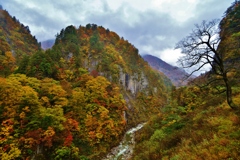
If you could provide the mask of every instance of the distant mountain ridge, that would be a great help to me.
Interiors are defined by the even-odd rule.
[[[55,39],[51,39],[43,41],[41,43],[41,48],[45,50],[48,49],[52,48],[53,44],[54,46]]]
[[[143,57],[145,61],[147,61],[152,68],[161,72],[167,76],[172,82],[175,86],[182,86],[187,84],[187,80],[183,81],[184,77],[188,74],[185,71],[175,66],[173,66],[167,63],[159,58],[156,57],[151,55],[144,55]]]

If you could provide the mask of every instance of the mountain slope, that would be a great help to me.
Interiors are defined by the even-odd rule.
[[[179,86],[186,85],[187,81],[185,80],[184,82],[183,80],[187,74],[186,72],[177,67],[171,65],[156,57],[151,55],[144,55],[143,57],[145,61],[147,61],[150,65],[153,68],[165,74],[172,82],[175,86]]]
[[[126,40],[119,37],[116,33],[95,24],[87,24],[86,27],[82,26],[78,28],[73,26],[69,26],[62,30],[57,36],[53,47],[51,51],[56,52],[58,51],[61,57],[68,61],[72,61],[72,66],[64,68],[70,70],[78,76],[78,67],[84,68],[94,76],[100,75],[105,77],[112,83],[116,84],[122,88],[122,94],[129,103],[128,104],[129,109],[134,110],[140,110],[144,109],[150,113],[155,111],[145,104],[141,104],[135,100],[140,96],[147,98],[149,94],[162,100],[161,104],[158,106],[163,106],[166,96],[165,94],[171,85],[166,78],[153,71],[138,53],[138,49],[136,48]],[[128,124],[135,123],[139,120],[146,116],[142,113],[130,111],[127,111],[128,119]],[[60,78],[60,75],[56,76]]]
[[[214,72],[211,71],[198,77],[195,82],[185,87],[181,87],[173,91],[170,102],[170,104],[163,108],[161,114],[152,117],[139,133],[136,134],[136,144],[133,158],[134,160],[143,159],[175,159],[181,160],[190,159],[209,159],[213,160],[226,159],[239,159],[240,151],[240,113],[231,108],[227,102],[226,95],[221,89],[225,89],[218,74],[214,82],[211,76],[214,76]],[[221,57],[224,62],[224,66],[230,71],[227,75],[229,79],[228,83],[231,84],[233,100],[238,108],[240,104],[239,65],[240,55],[239,48],[240,26],[240,1],[238,0],[233,3],[227,10],[225,15],[221,21],[220,26],[220,36],[221,40],[217,50],[221,53]]]
[[[0,50],[3,52],[10,51],[18,58],[22,56],[24,54],[28,54],[28,55],[32,54],[39,49],[39,45],[36,38],[33,36],[31,34],[28,26],[25,26],[19,22],[16,18],[15,16],[11,17],[7,11],[5,10],[0,9]]]
[[[240,54],[239,50],[240,46],[239,44],[240,34],[240,0],[236,1],[227,9],[223,18],[220,22],[219,26],[221,29],[220,35],[221,39],[221,41],[218,47],[218,51],[222,53],[223,53],[223,59],[225,62],[225,67],[230,68],[232,72],[235,72],[235,77],[236,75],[239,79],[240,77],[240,73],[239,69],[240,65],[239,64],[240,58]],[[234,83],[239,83],[239,80],[236,82]]]
[[[16,67],[16,64],[18,64],[20,59],[25,55],[30,55],[40,49],[37,41],[35,37],[31,35],[29,28],[20,23],[15,17],[11,17],[8,12],[4,10],[0,7],[0,75],[5,77],[12,73]]]
[[[104,28],[95,24],[89,24],[77,28],[71,25],[62,30],[57,34],[55,42],[51,49],[37,51],[33,54],[28,56],[23,56],[14,73],[6,78],[0,78],[0,102],[1,106],[0,117],[3,123],[0,129],[5,131],[7,127],[13,128],[4,135],[5,140],[2,144],[5,147],[12,146],[12,148],[7,150],[6,155],[14,157],[8,159],[16,159],[21,156],[24,159],[101,159],[112,147],[116,146],[122,138],[125,131],[138,123],[145,122],[153,115],[158,114],[162,108],[166,105],[169,92],[172,87],[170,80],[165,76],[154,70],[143,59],[139,54],[137,49],[132,44],[120,37],[114,32]],[[17,152],[13,154],[11,149]],[[0,150],[0,155],[4,152]]]

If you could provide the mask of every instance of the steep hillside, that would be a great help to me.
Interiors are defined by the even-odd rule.
[[[40,49],[37,41],[35,37],[31,35],[29,28],[20,23],[15,17],[11,17],[8,13],[8,12],[0,8],[0,75],[5,77],[13,72],[16,67],[16,65],[23,56],[24,55],[30,55],[37,51],[39,49]]]
[[[173,92],[173,96],[169,105],[163,109],[161,114],[152,117],[140,132],[137,132],[136,138],[137,144],[132,159],[136,160],[143,159],[151,159],[149,160],[161,159],[165,160],[172,159],[184,160],[186,159],[193,160],[198,159],[203,160],[235,159],[239,159],[240,149],[240,120],[239,116],[233,112],[226,102],[224,95],[216,95],[216,93],[213,89],[209,88],[205,90],[194,87],[187,87],[181,88]],[[238,99],[237,105],[240,105],[240,100],[239,98],[240,94],[239,89],[234,99]]]
[[[216,76],[213,71],[201,76],[190,86],[181,87],[173,91],[169,105],[162,109],[160,114],[151,118],[141,131],[137,133],[136,138],[137,144],[132,159],[136,160],[141,159],[164,159],[162,160],[174,159],[183,160],[188,159],[193,160],[197,159],[201,160],[208,159],[214,160],[225,159],[239,159],[240,151],[240,114],[238,110],[235,110],[227,103],[224,84],[220,74]],[[220,24],[220,36],[221,40],[217,50],[221,55],[223,66],[226,70],[227,74],[228,82],[231,86],[232,90],[232,99],[238,108],[240,104],[239,65],[240,56],[239,47],[239,41],[240,23],[239,19],[240,15],[240,1],[235,1],[227,10]]]
[[[147,61],[150,65],[150,66],[159,71],[165,74],[172,82],[175,86],[179,86],[186,85],[187,83],[186,77],[187,73],[183,70],[177,67],[171,65],[156,57],[151,55],[144,55],[143,57],[145,61]]]
[[[15,70],[14,74],[9,75],[5,78],[0,78],[0,118],[1,122],[0,135],[2,140],[0,150],[0,155],[8,159],[101,159],[112,147],[117,146],[127,129],[139,123],[147,121],[151,116],[159,113],[161,108],[165,106],[167,102],[168,94],[172,86],[170,80],[163,75],[152,69],[142,58],[135,47],[126,40],[119,37],[116,33],[95,24],[90,24],[77,28],[71,25],[62,30],[57,34],[54,46],[50,49],[46,50],[40,50],[32,54],[22,56],[17,66],[14,66],[10,69]],[[9,63],[14,61],[14,57],[10,55]]]
[[[239,69],[240,65],[239,63],[240,59],[240,54],[239,50],[240,46],[239,44],[240,36],[240,1],[235,1],[226,11],[224,17],[221,21],[219,26],[221,29],[220,35],[221,39],[221,41],[218,48],[218,51],[222,53],[224,58],[225,64],[233,73],[236,78],[237,75],[238,79],[240,77],[240,73]],[[232,82],[235,83],[239,82],[239,80],[236,82]]]
[[[124,98],[128,103],[128,110],[126,115],[128,121],[128,125],[137,123],[148,117],[147,115],[158,111],[158,108],[150,105],[142,100],[148,98],[149,102],[159,99],[155,106],[163,106],[166,102],[167,91],[171,88],[171,82],[164,76],[159,74],[151,69],[151,68],[140,56],[137,49],[127,41],[119,37],[116,33],[95,24],[89,24],[85,27],[81,26],[77,28],[74,26],[69,26],[64,29],[57,35],[54,46],[49,50],[46,51],[47,56],[39,52],[39,59],[36,53],[29,61],[29,67],[25,67],[19,66],[19,73],[25,73],[26,75],[40,78],[47,77],[53,78],[59,80],[66,80],[70,82],[76,83],[76,79],[83,74],[83,71],[88,72],[95,77],[98,76],[104,76],[112,83],[121,87]],[[45,60],[42,58],[46,56]]]
[[[11,51],[16,57],[20,57],[24,54],[28,54],[28,55],[32,54],[38,50],[39,49],[39,45],[36,38],[33,36],[31,34],[28,26],[25,26],[18,21],[15,16],[11,17],[7,11],[5,10],[0,9],[0,49],[3,53],[9,51]]]

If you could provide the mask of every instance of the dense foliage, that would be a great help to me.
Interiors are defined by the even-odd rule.
[[[110,144],[120,138],[125,128],[126,123],[122,112],[126,110],[125,101],[119,92],[119,88],[110,84],[102,75],[95,78],[89,75],[83,75],[79,81],[79,85],[74,87],[68,86],[69,93],[62,88],[68,84],[66,81],[59,82],[49,78],[45,78],[41,80],[27,77],[21,74],[12,75],[7,78],[1,78],[0,88],[1,120],[1,155],[7,159],[10,157],[21,157],[23,158],[39,156],[46,157],[46,155],[51,156],[52,159],[60,159],[65,157],[69,157],[75,159],[79,159],[80,155],[87,153],[85,150],[88,149],[88,154],[98,154],[108,149]]]
[[[151,160],[160,159],[172,159],[185,160],[186,158],[190,160],[201,159],[209,159],[213,160],[226,159],[238,159],[240,152],[239,153],[240,135],[240,122],[239,115],[234,113],[228,105],[223,95],[216,94],[215,90],[210,88],[206,88],[203,90],[195,86],[180,88],[174,91],[171,103],[163,109],[161,114],[152,117],[140,132],[137,133],[136,138],[137,144],[135,148],[133,159]],[[240,95],[239,88],[235,87],[234,101],[240,106]]]
[[[136,138],[137,144],[132,159],[152,160],[159,159],[183,160],[187,159],[191,160],[200,159],[200,160],[205,159],[217,160],[222,159],[239,159],[240,151],[240,113],[230,108],[226,100],[224,92],[225,87],[223,81],[213,73],[215,71],[210,71],[210,72],[200,76],[187,86],[173,90],[170,103],[160,111],[162,112],[157,115],[152,117],[140,132],[137,133]],[[220,26],[220,38],[221,40],[217,50],[222,56],[223,64],[227,72],[228,72],[227,77],[232,88],[232,92],[233,100],[237,107],[240,107],[239,69],[239,24],[239,13],[240,9],[238,0],[227,9],[225,17],[221,21]]]
[[[40,46],[35,37],[30,34],[29,26],[25,26],[19,22],[16,18],[15,16],[11,17],[7,11],[0,9],[0,47],[1,55],[4,55],[6,51],[11,51],[13,55],[17,58],[21,58],[21,56],[25,54],[29,55],[34,53],[35,51],[39,49]]]
[[[30,57],[25,55],[20,63],[16,73],[26,74],[27,76],[36,77],[40,79],[47,77],[60,81],[64,80],[69,82],[74,86],[79,84],[77,80],[82,74],[87,73],[95,77],[100,75],[105,77],[113,84],[119,86],[125,99],[128,99],[128,108],[132,110],[127,110],[128,120],[128,124],[132,125],[141,121],[145,121],[151,114],[159,112],[157,106],[162,106],[166,103],[167,91],[170,90],[172,84],[169,79],[153,70],[150,67],[140,56],[137,49],[127,41],[119,37],[116,33],[95,24],[89,24],[85,27],[81,26],[78,29],[74,26],[69,26],[64,29],[62,29],[60,33],[56,35],[56,39],[54,47],[46,51],[39,51]]]
[[[117,145],[122,138],[126,129],[140,122],[145,121],[152,115],[158,113],[161,107],[165,105],[167,97],[167,92],[171,87],[171,82],[166,77],[151,69],[147,63],[140,56],[137,49],[127,41],[108,29],[91,24],[77,28],[74,26],[69,26],[62,30],[56,36],[55,44],[51,49],[44,51],[39,49],[39,45],[34,37],[31,36],[29,29],[18,22],[15,17],[10,17],[6,11],[1,10],[1,29],[2,37],[0,48],[2,53],[0,57],[0,118],[1,122],[0,135],[1,142],[0,149],[0,157],[3,159],[98,159],[106,154],[112,147]]]
[[[76,160],[101,159],[110,149],[118,144],[127,129],[141,122],[147,123],[136,135],[136,144],[132,159],[173,159],[231,159],[237,159],[240,152],[240,124],[239,113],[232,111],[227,104],[224,94],[218,92],[223,88],[220,82],[205,86],[212,76],[211,72],[197,78],[188,86],[174,89],[169,79],[151,68],[140,56],[137,49],[124,38],[120,38],[116,33],[95,24],[89,24],[77,27],[71,25],[62,30],[57,34],[54,46],[46,51],[41,50],[37,41],[30,33],[29,29],[12,17],[6,11],[0,10],[0,136],[0,156],[2,160],[17,159],[72,159]],[[224,64],[234,64],[228,75],[232,88],[232,96],[236,105],[240,107],[239,76],[238,66],[239,58],[239,4],[237,0],[226,12],[225,16],[220,24],[221,31],[220,35],[221,41],[218,48],[224,56]],[[195,82],[201,87],[196,87]],[[168,93],[172,89],[171,95]]]
[[[229,68],[231,69],[229,75],[230,80],[231,78],[231,83],[233,83],[236,85],[239,81],[240,74],[239,69],[239,59],[240,53],[239,55],[240,43],[239,45],[240,39],[240,1],[236,1],[227,9],[225,17],[221,20],[220,25],[221,31],[220,33],[221,41],[219,45],[218,50],[224,53],[224,59],[226,63],[225,65]]]

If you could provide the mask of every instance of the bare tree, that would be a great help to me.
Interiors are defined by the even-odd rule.
[[[224,82],[226,92],[227,102],[230,107],[235,110],[238,110],[238,107],[233,103],[232,96],[232,88],[229,81],[227,74],[230,70],[224,61],[224,53],[217,49],[219,43],[221,39],[219,36],[219,29],[218,25],[220,20],[213,20],[208,22],[204,21],[199,25],[197,24],[195,25],[195,29],[193,29],[189,36],[177,43],[176,48],[182,50],[183,55],[178,61],[182,66],[184,68],[194,68],[192,72],[190,73],[189,77],[194,73],[200,70],[207,65],[211,66],[212,72]]]

